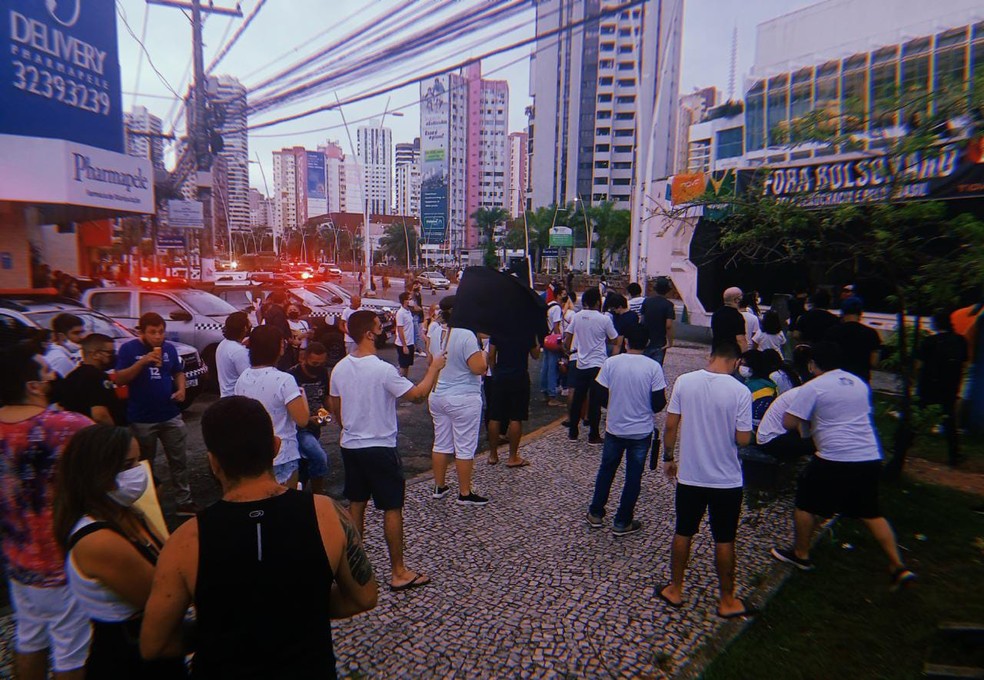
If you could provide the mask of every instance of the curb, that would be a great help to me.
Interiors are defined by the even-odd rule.
[[[709,666],[745,629],[754,624],[756,617],[727,621],[720,625],[717,630],[672,676],[673,680],[696,680],[702,677]],[[796,570],[792,567],[777,561],[768,571],[763,581],[743,599],[762,610],[777,593]],[[813,548],[829,533],[836,522],[832,521],[823,525],[815,536],[812,544]]]

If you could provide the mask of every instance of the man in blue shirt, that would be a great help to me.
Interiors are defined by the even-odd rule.
[[[139,338],[123,345],[119,350],[115,378],[116,385],[129,385],[128,418],[134,435],[140,447],[142,459],[154,461],[158,438],[164,447],[176,492],[177,515],[194,516],[200,508],[193,502],[187,475],[186,446],[186,430],[178,404],[185,400],[185,378],[182,362],[174,344],[165,341],[166,322],[159,314],[149,312],[141,315],[137,327]]]

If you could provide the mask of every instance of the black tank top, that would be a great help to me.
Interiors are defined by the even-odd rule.
[[[329,617],[329,601],[333,575],[320,534],[312,495],[289,489],[279,496],[255,502],[218,502],[199,514],[199,558],[195,600],[197,612],[197,651],[192,662],[192,678],[226,678],[266,680],[270,678],[312,679],[337,678]]]

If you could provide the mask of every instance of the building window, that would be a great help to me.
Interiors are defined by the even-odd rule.
[[[610,128],[604,127],[606,128],[596,128],[596,136],[610,136],[611,132]]]
[[[613,52],[615,49],[615,44],[610,42],[600,43],[600,52]]]
[[[618,66],[618,70],[623,71],[634,70],[635,66],[633,62],[619,62]]]
[[[595,146],[595,153],[608,153],[610,149],[610,144],[599,144]]]
[[[616,26],[613,24],[605,24],[600,27],[600,35],[611,35],[615,34],[616,30]]]
[[[616,129],[615,134],[616,137],[632,137],[634,134],[634,130],[630,128],[631,129]]]
[[[605,160],[600,160],[602,161],[595,161],[594,166],[596,168],[603,169],[607,169],[609,166],[609,161]]]
[[[867,95],[868,91],[868,79],[867,54],[852,57],[844,61],[843,67],[841,91],[844,115],[842,128],[845,133],[864,131],[868,107]]]
[[[616,114],[615,119],[618,120],[634,120],[634,112],[621,112]]]
[[[784,74],[770,80],[768,84],[767,111],[767,131],[768,145],[773,146],[781,144],[787,141],[789,128],[788,119],[789,92],[788,85],[788,75]]]
[[[635,78],[621,78],[617,80],[618,87],[635,87],[636,83]]]
[[[688,147],[688,170],[691,172],[707,172],[710,168],[710,139],[691,141]]]
[[[746,148],[750,151],[760,150],[764,147],[765,139],[764,133],[765,123],[765,110],[764,81],[759,81],[752,88],[746,96],[745,112],[746,118]]]
[[[616,170],[630,170],[632,167],[632,163],[624,161],[617,161],[613,163],[613,168]]]
[[[907,119],[917,113],[925,114],[929,109],[929,105],[930,71],[929,38],[910,41],[903,46],[902,57],[901,82],[901,92],[904,114]]]
[[[634,148],[630,145],[619,145],[614,147],[615,153],[632,153]]]
[[[728,129],[716,132],[717,159],[721,159],[739,157],[744,153],[743,142],[744,130],[740,127]]]
[[[896,123],[896,101],[898,86],[898,47],[894,46],[876,51],[871,57],[872,66],[870,80],[871,124],[871,130],[893,127]]]
[[[811,112],[813,108],[813,71],[810,67],[799,71],[793,75],[791,91],[790,116],[791,120],[795,121]]]
[[[600,103],[611,103],[613,99],[613,94],[601,94],[597,96]]]
[[[608,199],[608,195],[604,193],[596,193],[592,195],[592,201],[598,202],[607,201]]]
[[[934,91],[953,91],[957,88],[966,89],[968,79],[967,46],[967,28],[961,28],[938,35],[934,63]]]
[[[635,102],[635,95],[621,95],[617,97],[616,102],[619,104],[631,104]]]
[[[614,60],[610,59],[603,59],[599,61],[599,68],[604,69],[610,69],[614,68]]]
[[[604,86],[612,86],[614,78],[610,76],[607,76],[599,78],[599,85]]]
[[[625,186],[630,185],[632,179],[628,178],[616,178],[612,180],[612,186]]]
[[[609,110],[598,110],[596,116],[598,120],[607,120],[612,118],[612,112]]]

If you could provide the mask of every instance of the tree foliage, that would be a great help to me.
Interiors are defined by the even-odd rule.
[[[418,250],[418,235],[416,229],[411,225],[405,225],[400,223],[389,225],[380,239],[378,252],[385,257],[390,258],[396,263],[403,265],[407,263],[407,242],[409,241],[410,262],[415,261]]]

